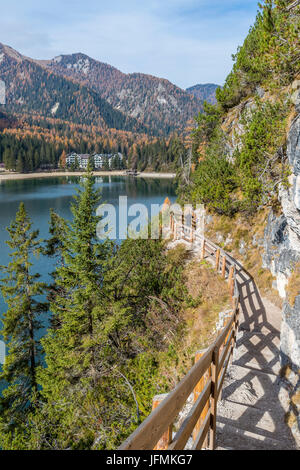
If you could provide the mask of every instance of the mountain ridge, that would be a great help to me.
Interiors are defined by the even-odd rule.
[[[206,101],[212,104],[216,104],[217,101],[216,96],[216,90],[221,87],[220,86],[213,83],[208,83],[204,84],[197,84],[186,89],[187,92],[193,95],[198,98],[202,101]]]
[[[41,66],[36,60],[23,56],[8,46],[0,44],[0,77],[6,84],[6,103],[5,108],[8,112],[16,114],[26,113],[35,115],[39,114],[44,117],[55,117],[72,122],[91,125],[92,124],[129,131],[145,131],[145,126],[136,119],[128,116],[116,109],[92,90],[71,80],[66,79]]]
[[[43,61],[43,66],[62,76],[72,79],[92,89],[115,108],[129,116],[140,120],[147,126],[154,129],[158,127],[167,133],[173,130],[179,130],[184,128],[187,121],[202,110],[202,102],[196,97],[192,96],[166,79],[147,74],[137,72],[128,74],[123,73],[117,68],[103,62],[98,61],[82,53],[77,53],[66,55],[60,55],[49,61]]]
[[[41,60],[28,57],[20,53],[11,47],[0,43],[0,77],[7,81],[7,104],[9,112],[21,113],[19,112],[38,113],[47,117],[56,117],[76,123],[101,125],[122,130],[144,132],[154,135],[168,135],[173,132],[179,132],[183,131],[188,121],[202,111],[204,99],[213,100],[211,88],[211,84],[205,85],[197,85],[187,90],[182,89],[164,78],[138,72],[126,74],[114,66],[94,59],[83,53],[63,54],[50,59]],[[44,91],[43,100],[38,99],[36,89]],[[203,93],[196,94],[195,89],[200,86]],[[35,86],[36,90],[30,89],[29,85]],[[88,103],[88,109],[85,109],[84,103]],[[23,97],[24,91],[28,95]],[[204,90],[208,86],[209,91]]]

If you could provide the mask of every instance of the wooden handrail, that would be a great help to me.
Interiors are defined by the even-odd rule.
[[[204,443],[208,443],[210,449],[214,449],[216,445],[216,431],[217,405],[228,366],[233,354],[237,334],[239,310],[239,296],[236,275],[236,266],[224,250],[196,232],[194,224],[190,227],[185,226],[183,216],[179,224],[171,213],[170,224],[174,239],[178,239],[178,228],[180,228],[180,236],[185,238],[185,232],[189,232],[188,241],[192,242],[197,239],[202,241],[202,254],[204,259],[206,253],[215,258],[217,271],[219,271],[220,257],[223,256],[222,267],[222,277],[228,267],[228,283],[233,305],[233,312],[228,321],[215,340],[208,349],[201,353],[200,357],[187,374],[171,392],[161,401],[157,398],[152,412],[143,422],[126,440],[118,450],[151,450],[157,448],[167,450],[183,450],[190,438],[193,440],[192,448],[196,450],[201,449]],[[176,434],[172,436],[171,428],[180,413],[192,392],[197,393],[195,402]],[[211,374],[207,372],[211,369]]]

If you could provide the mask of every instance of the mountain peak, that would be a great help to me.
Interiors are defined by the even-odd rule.
[[[38,60],[27,58],[8,46],[0,45],[0,70],[8,83],[7,92],[8,105],[15,111],[24,111],[28,112],[37,111],[42,115],[51,116],[55,113],[56,118],[72,120],[76,122],[87,124],[94,122],[98,125],[104,125],[104,121],[108,127],[139,130],[153,132],[161,135],[184,129],[188,120],[199,113],[202,109],[202,101],[196,96],[178,87],[165,79],[142,73],[126,74],[112,66],[94,59],[81,52],[58,55],[50,60]],[[36,90],[43,90],[44,96],[36,95]],[[105,119],[98,115],[102,106]],[[72,103],[76,93],[76,106]],[[82,111],[78,117],[78,109]],[[20,62],[22,66],[17,68]]]
[[[5,55],[19,62],[20,62],[26,59],[26,58],[10,46],[0,43],[0,53]]]
[[[75,53],[70,55],[60,55],[55,57],[50,61],[50,65],[60,65],[69,69],[73,69],[74,72],[81,73],[85,75],[89,74],[92,59],[86,55],[81,53]]]
[[[206,101],[211,103],[214,104],[216,103],[216,91],[218,87],[220,86],[212,83],[207,83],[205,84],[198,84],[188,88],[186,90],[188,93],[194,96],[202,101]]]

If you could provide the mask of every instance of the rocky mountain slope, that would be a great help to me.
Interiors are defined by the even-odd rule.
[[[165,79],[139,73],[125,74],[110,65],[97,61],[81,53],[67,55],[61,55],[49,61],[39,61],[38,63],[58,75],[68,78],[89,88],[98,94],[115,108],[128,116],[139,120],[151,129],[157,131],[169,132],[176,129],[181,129],[186,126],[186,122],[201,110],[203,100],[191,95]]]
[[[215,84],[209,84],[198,84],[194,86],[187,88],[186,91],[199,99],[203,102],[206,101],[212,104],[214,104],[217,102],[216,97],[216,91],[219,86]]]
[[[93,124],[103,127],[134,131],[144,131],[145,127],[142,123],[133,117],[128,116],[116,109],[97,93],[90,89],[56,74],[31,59],[25,57],[9,47],[0,44],[0,76],[6,86],[6,102],[5,109],[9,112],[20,114],[33,114],[83,124]]]
[[[297,276],[300,259],[300,151],[299,147],[300,135],[300,75],[285,90],[286,96],[291,102],[292,106],[286,131],[286,145],[283,151],[289,167],[288,185],[279,185],[279,207],[269,208],[267,217],[265,221],[265,229],[260,243],[262,248],[262,267],[269,270],[274,278],[273,285],[282,299],[284,304],[282,314],[281,351],[283,364],[290,363],[296,367],[300,367],[300,274]],[[255,107],[255,95],[231,109],[227,115],[223,125],[229,137],[228,150],[233,156],[239,144],[238,134],[242,135],[244,131],[242,116],[243,110]],[[261,87],[258,91],[262,99],[268,100],[270,97]],[[258,241],[252,240],[250,245],[244,248],[251,250]],[[290,295],[290,291],[294,291],[294,295]]]

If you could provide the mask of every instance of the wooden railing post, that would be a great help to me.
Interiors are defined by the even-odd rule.
[[[226,255],[224,255],[222,261],[222,278],[225,279],[226,271]]]
[[[206,371],[206,372],[201,378],[194,390],[194,404],[198,398],[201,394],[207,382],[211,376],[211,367]],[[195,441],[201,428],[202,423],[203,423],[210,408],[210,400],[208,400],[201,413],[199,419],[194,427],[193,436],[194,441]],[[207,349],[196,352],[195,358],[195,362],[198,362],[207,350]],[[206,447],[208,446],[208,435],[204,442],[203,446]]]
[[[229,272],[228,280],[228,284],[230,292],[231,294],[232,290],[232,284],[234,287],[234,268],[235,270],[234,266],[231,266]]]
[[[236,271],[235,273],[236,269],[234,265],[233,270],[233,271],[230,287],[230,294],[232,298],[234,297],[235,283],[236,275]]]
[[[202,261],[205,257],[205,247],[206,249],[205,245],[206,243],[204,238],[202,242],[201,255],[201,259]]]
[[[158,442],[153,450],[167,450],[169,445],[172,441],[172,426],[171,424],[165,433],[164,433]],[[162,395],[158,395],[153,398],[152,412],[153,411],[154,411],[166,397],[168,395],[164,394]]]
[[[218,373],[219,353],[219,349],[220,348],[216,347],[213,352],[212,363],[212,375],[211,398],[211,406],[210,427],[210,431],[209,446],[210,450],[214,450],[216,445],[216,431],[217,411],[218,389]]]
[[[239,325],[239,305],[236,305],[234,321],[234,334],[233,338],[232,353],[233,355],[233,351],[236,346],[237,341],[237,337]],[[236,302],[236,297],[235,300]]]
[[[219,271],[220,255],[220,249],[217,249],[216,254],[216,269],[217,273]]]

